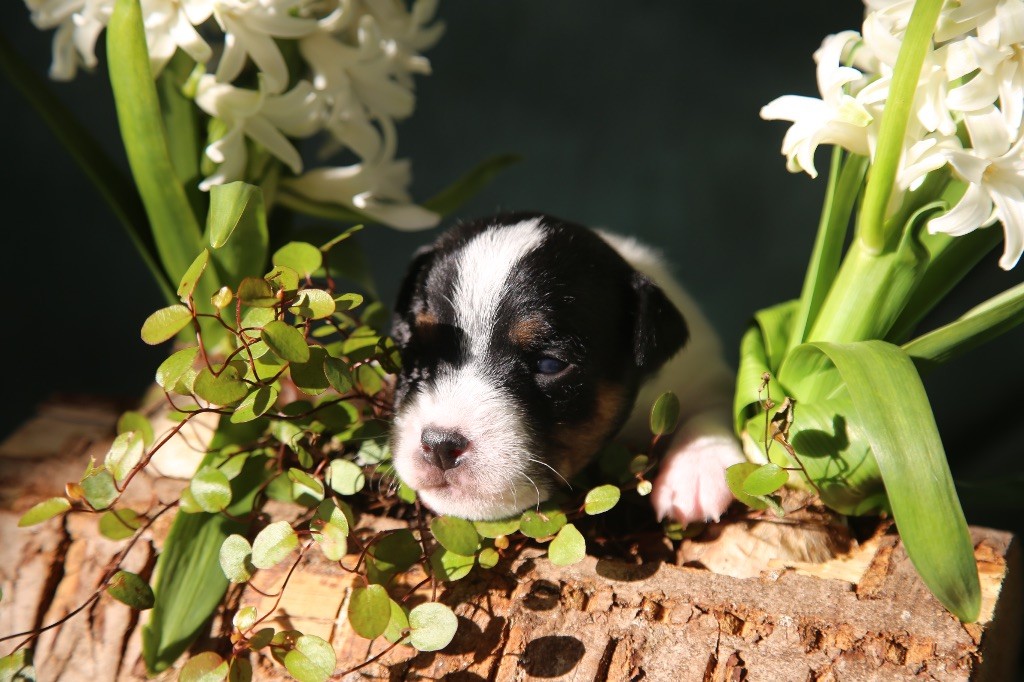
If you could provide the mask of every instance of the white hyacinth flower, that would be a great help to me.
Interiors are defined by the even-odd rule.
[[[207,147],[205,154],[219,166],[215,174],[203,180],[199,187],[205,191],[215,185],[242,179],[247,162],[246,137],[250,138],[288,166],[296,174],[301,173],[303,167],[300,154],[288,138],[302,138],[313,134],[322,127],[323,112],[310,82],[302,81],[289,91],[281,95],[269,93],[262,87],[257,91],[245,89],[218,82],[214,76],[207,74],[199,79],[195,102],[205,112],[221,120],[227,126],[227,133]]]
[[[874,119],[870,111],[856,98],[846,92],[846,85],[862,79],[863,75],[858,69],[841,65],[843,52],[850,43],[860,38],[855,31],[846,31],[826,38],[814,56],[817,63],[816,76],[821,99],[811,97],[788,95],[780,97],[763,107],[759,115],[765,120],[787,120],[793,123],[784,137],[782,150],[787,159],[787,168],[793,172],[805,171],[812,177],[818,177],[814,162],[814,153],[820,144],[835,144],[858,154],[869,154],[868,128]]]
[[[956,177],[968,184],[966,192],[959,202],[945,214],[931,220],[928,225],[930,232],[960,236],[1001,221],[1004,227],[1004,252],[999,262],[1000,267],[1007,270],[1015,266],[1024,252],[1024,136],[1012,135],[999,111],[990,106],[986,111],[964,117],[974,148],[948,151],[944,154]]]
[[[31,12],[31,20],[36,27],[43,30],[56,28],[52,44],[52,60],[49,74],[55,80],[67,81],[74,78],[80,66],[90,69],[96,66],[95,45],[99,35],[106,26],[113,10],[114,0],[27,0],[27,5]]]

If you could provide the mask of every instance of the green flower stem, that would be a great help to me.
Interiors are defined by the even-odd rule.
[[[895,245],[899,240],[895,230],[903,227],[902,223],[890,223],[887,227],[885,219],[904,145],[904,139],[924,59],[931,46],[931,38],[944,0],[917,0],[913,9],[906,33],[897,58],[892,81],[882,117],[878,144],[874,161],[868,173],[867,185],[858,223],[858,241],[868,254],[878,254]]]

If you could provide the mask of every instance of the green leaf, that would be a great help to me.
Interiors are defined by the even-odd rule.
[[[253,421],[263,415],[273,407],[277,400],[279,393],[277,388],[271,385],[260,387],[250,392],[245,398],[234,410],[230,418],[232,423],[241,423]]]
[[[277,299],[271,286],[266,280],[260,277],[249,276],[242,279],[236,293],[237,298],[247,305],[262,308],[270,308],[277,304]]]
[[[150,315],[143,324],[141,331],[141,337],[144,342],[150,345],[157,345],[173,338],[176,334],[187,326],[193,320],[191,311],[183,305],[176,304],[161,309]]]
[[[225,509],[231,503],[231,490],[229,480],[223,472],[213,466],[204,466],[197,471],[191,480],[189,487],[193,497],[202,510],[211,513],[216,513]]]
[[[380,585],[370,585],[366,587],[358,587],[354,589],[350,598],[348,612],[349,622],[355,632],[362,637],[369,639],[373,639],[383,634],[388,625],[391,615],[390,599],[384,587]]]
[[[245,633],[257,624],[258,616],[258,612],[255,606],[246,606],[239,609],[232,618],[232,625],[240,632]]]
[[[594,515],[606,512],[614,507],[618,502],[621,495],[621,490],[616,486],[608,484],[591,489],[587,494],[584,503],[584,509],[587,515]]]
[[[345,362],[337,358],[327,356],[324,360],[323,366],[325,374],[329,383],[338,393],[343,394],[347,393],[353,388],[353,377],[348,367]]]
[[[926,394],[910,357],[896,346],[880,341],[865,341],[851,344],[813,343],[798,347],[793,353],[819,353],[828,357],[841,374],[852,401],[854,414],[849,416],[861,426],[880,469],[896,524],[908,554],[925,584],[952,613],[965,622],[975,621],[980,609],[980,586],[970,537]]]
[[[258,568],[264,569],[269,568],[284,560],[290,553],[298,548],[299,540],[294,530],[287,521],[281,521],[270,524],[258,533],[253,543],[252,554],[252,564]]]
[[[36,682],[37,678],[35,669],[32,663],[32,649],[21,648],[0,659],[0,679],[4,682]]]
[[[204,247],[188,268],[182,277],[177,290],[177,296],[186,306],[192,298],[196,285],[206,268],[209,258],[209,253]]]
[[[648,480],[642,480],[637,483],[636,489],[637,493],[641,496],[647,496],[652,492],[653,488],[653,484]]]
[[[248,658],[239,656],[231,659],[228,676],[228,682],[252,682],[253,678],[253,672],[252,665]]]
[[[101,515],[98,525],[100,533],[107,538],[115,541],[132,537],[142,524],[136,512],[130,509],[120,509],[118,510],[110,510]]]
[[[740,502],[749,507],[756,510],[763,510],[767,508],[767,503],[763,500],[751,495],[746,492],[744,484],[749,475],[760,468],[760,465],[752,462],[743,462],[728,467],[726,471],[726,480],[731,492]]]
[[[454,636],[458,626],[458,619],[452,610],[446,605],[435,602],[429,602],[419,605],[411,610],[408,617],[410,630],[410,643],[419,651],[436,651],[444,648],[450,643]]]
[[[299,274],[294,270],[288,267],[282,266],[274,266],[272,270],[263,278],[272,283],[274,287],[286,293],[284,295],[290,298],[295,296],[298,292],[300,281]]]
[[[310,357],[310,349],[302,333],[294,327],[280,320],[274,320],[264,326],[261,333],[261,338],[275,355],[288,362],[303,363],[308,361]]]
[[[193,655],[182,668],[178,676],[178,682],[219,682],[227,678],[229,665],[218,653],[208,651]]]
[[[397,642],[404,636],[404,632],[409,626],[407,614],[397,602],[390,600],[391,611],[390,618],[388,625],[383,633],[384,638],[391,643]]]
[[[292,314],[310,319],[323,319],[329,317],[335,312],[336,306],[334,300],[329,292],[319,289],[304,289],[299,293],[297,298],[289,309]]]
[[[347,549],[348,523],[341,511],[337,510],[338,515],[342,521],[341,523],[335,520],[325,520],[315,517],[310,523],[313,538],[327,559],[334,561],[338,561],[346,555]],[[322,504],[334,504],[329,500],[325,500]]]
[[[206,230],[210,246],[214,249],[212,256],[222,280],[228,283],[240,282],[243,278],[258,275],[264,269],[268,248],[268,230],[262,191],[257,186],[238,181],[212,187],[210,191],[210,205],[207,217]]]
[[[364,488],[366,479],[363,469],[349,460],[343,459],[335,459],[330,462],[326,478],[328,485],[339,494],[348,496],[356,494]]]
[[[233,534],[224,539],[218,554],[220,566],[228,581],[232,583],[245,583],[251,578],[256,569],[252,562],[252,547],[246,538],[238,534]]]
[[[502,171],[508,167],[521,161],[523,157],[513,154],[503,154],[486,159],[439,193],[424,203],[425,208],[441,215],[448,215],[485,188]]]
[[[121,433],[115,438],[105,458],[105,465],[117,482],[123,482],[134,467],[141,461],[145,451],[143,437],[140,433],[133,431]]]
[[[340,312],[346,312],[354,309],[362,305],[364,298],[363,296],[357,293],[346,293],[334,298],[336,310]]]
[[[308,359],[304,362],[292,362],[289,371],[296,386],[299,390],[308,395],[319,395],[327,390],[330,386],[325,371],[325,361],[328,356],[326,350],[320,346],[308,346]]]
[[[655,401],[650,414],[650,428],[652,433],[657,436],[667,435],[674,431],[678,422],[680,414],[680,402],[673,392],[665,392]]]
[[[371,396],[375,395],[381,391],[384,385],[381,370],[371,364],[363,364],[356,368],[355,373],[355,378],[364,393]]]
[[[121,569],[111,577],[106,589],[107,593],[112,597],[134,609],[145,610],[152,608],[154,604],[154,594],[149,585],[138,575]]]
[[[526,536],[534,538],[544,538],[556,535],[567,522],[566,514],[553,503],[549,502],[542,504],[539,510],[528,510],[522,516],[520,522],[520,530]]]
[[[759,496],[768,495],[774,492],[784,485],[788,479],[788,472],[774,463],[766,463],[748,474],[742,485],[744,492],[752,496]]]
[[[586,544],[582,535],[571,522],[563,527],[549,545],[548,554],[551,563],[558,566],[565,566],[577,563],[586,556]]]
[[[297,638],[293,649],[285,653],[284,664],[289,673],[299,682],[325,682],[333,673],[337,662],[335,652],[328,642],[314,635],[302,635]]]
[[[377,568],[383,572],[398,572],[405,571],[420,559],[422,555],[422,547],[409,529],[401,529],[387,535],[374,543],[369,552]]]
[[[204,367],[197,375],[193,384],[193,390],[197,396],[215,405],[230,405],[243,399],[248,391],[248,385],[239,379],[241,374],[236,365],[228,365],[218,374],[214,374],[209,367]]]
[[[310,495],[318,500],[322,500],[324,496],[324,488],[320,481],[304,471],[293,467],[288,470],[287,475],[293,482],[293,494],[297,500],[304,495]]]
[[[438,579],[449,582],[457,581],[468,575],[475,564],[475,555],[466,556],[449,551],[442,547],[436,550],[430,557],[430,561],[432,572]]]
[[[472,522],[451,516],[439,516],[431,520],[430,529],[436,540],[446,549],[460,555],[473,556],[480,547],[480,537]]]
[[[232,301],[234,297],[232,290],[226,286],[222,286],[211,298],[211,304],[219,310],[226,308]]]
[[[316,246],[303,242],[290,242],[277,250],[272,257],[273,265],[288,267],[296,271],[303,277],[311,277],[322,265],[322,253]]]
[[[199,353],[199,347],[192,346],[173,353],[157,367],[155,381],[160,387],[168,391],[172,391],[178,382],[192,367]]]
[[[500,559],[500,555],[497,550],[491,547],[486,547],[479,552],[477,559],[480,566],[485,569],[491,569],[499,563]]]
[[[148,418],[139,412],[129,411],[124,413],[119,417],[116,428],[118,434],[122,434],[130,431],[138,432],[142,439],[144,447],[148,448],[154,443],[154,433],[152,425]]]
[[[480,535],[485,538],[496,538],[500,536],[507,536],[520,530],[520,517],[515,517],[507,519],[491,521],[474,521],[473,523],[475,528]]]
[[[109,470],[104,467],[95,468],[92,462],[80,483],[83,489],[86,501],[96,510],[106,509],[117,499],[119,494],[115,486],[114,479]]]
[[[35,505],[22,515],[18,522],[18,527],[26,527],[38,524],[62,514],[71,509],[71,504],[69,500],[63,497],[54,497],[46,500]]]

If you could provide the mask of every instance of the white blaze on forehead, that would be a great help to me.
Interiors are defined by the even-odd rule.
[[[486,347],[494,324],[506,282],[524,257],[539,247],[545,236],[545,232],[540,226],[540,217],[505,227],[494,227],[478,235],[467,244],[459,254],[458,280],[455,285],[454,301],[458,327],[464,330],[470,342],[471,356],[480,356]]]

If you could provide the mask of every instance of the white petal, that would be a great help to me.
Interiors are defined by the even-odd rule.
[[[970,184],[960,202],[944,214],[929,221],[928,229],[931,234],[944,233],[953,236],[961,236],[971,232],[983,225],[989,218],[992,212],[993,205],[988,193],[980,185]]]
[[[1011,143],[1010,134],[1006,127],[1006,123],[1001,114],[994,106],[990,106],[980,111],[969,113],[964,118],[970,137],[972,146],[980,156],[991,159],[996,158],[1006,153]]]
[[[1006,270],[1012,269],[1018,262],[1024,250],[1024,202],[1019,199],[1015,200],[1000,194],[993,194],[992,198],[996,207],[996,213],[1003,224],[1004,232],[1004,252],[999,262],[1000,267]]]
[[[171,30],[171,35],[176,43],[194,60],[199,63],[204,64],[212,58],[212,49],[195,29],[187,16],[183,12],[178,15],[177,20]]]
[[[245,134],[263,146],[269,152],[287,165],[296,175],[302,171],[302,160],[298,152],[288,139],[276,128],[262,116],[255,116],[246,120],[244,124]]]
[[[371,202],[358,210],[377,221],[388,226],[404,231],[415,231],[427,229],[434,227],[440,222],[441,215],[414,204],[398,204]]]
[[[992,105],[997,97],[999,84],[996,79],[979,71],[974,78],[963,85],[950,91],[947,97],[946,103],[952,109],[964,112],[976,112]]]

